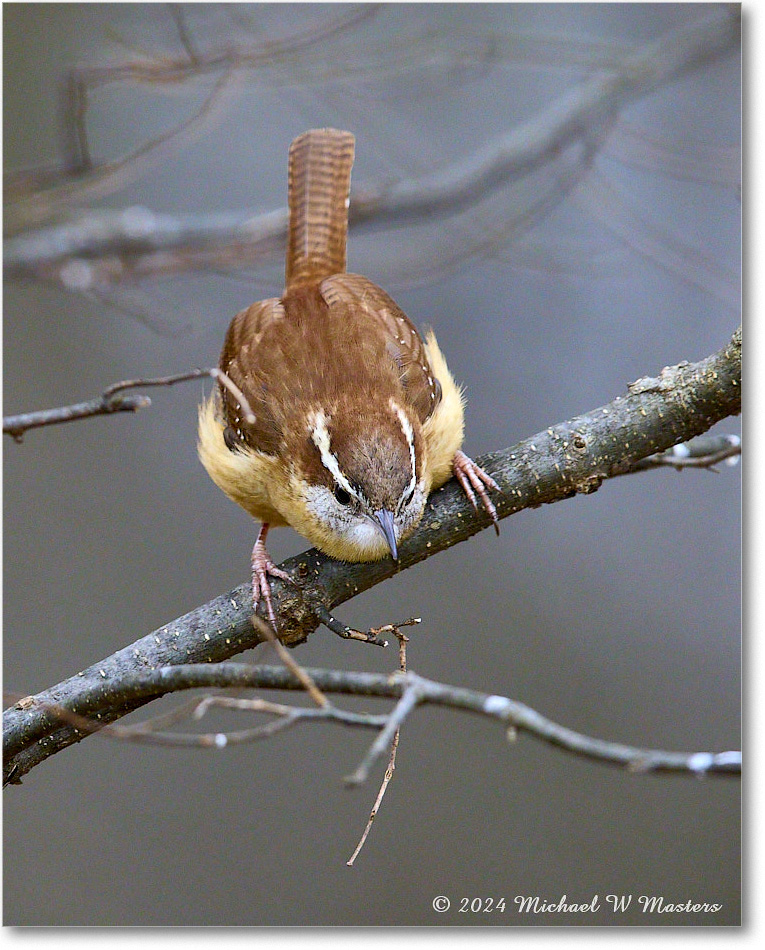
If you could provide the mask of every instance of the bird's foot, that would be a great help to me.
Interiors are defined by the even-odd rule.
[[[296,586],[296,583],[288,573],[275,566],[265,546],[265,542],[268,531],[268,525],[264,524],[261,528],[258,538],[253,548],[251,561],[252,573],[253,610],[256,611],[261,599],[265,602],[268,618],[276,634],[278,630],[275,610],[273,605],[270,578],[274,577]]]
[[[494,479],[462,451],[458,450],[454,456],[453,465],[454,475],[474,508],[478,510],[476,492],[480,498],[483,506],[494,526],[496,532],[499,536],[499,521],[496,509],[487,492],[487,488],[497,491],[502,491]]]

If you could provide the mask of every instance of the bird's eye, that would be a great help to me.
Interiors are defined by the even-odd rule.
[[[334,490],[334,495],[336,499],[341,505],[346,506],[350,503],[351,499],[351,495],[344,489],[341,486],[337,485]]]

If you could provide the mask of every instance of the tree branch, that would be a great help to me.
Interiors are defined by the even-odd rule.
[[[223,371],[215,367],[194,370],[170,376],[120,381],[109,386],[100,397],[82,403],[10,416],[3,418],[3,432],[12,436],[16,442],[22,442],[24,434],[29,429],[48,426],[95,416],[124,411],[134,411],[151,406],[151,398],[144,396],[123,396],[121,391],[131,388],[173,385],[177,383],[207,376],[214,378],[231,391],[233,396],[242,407],[248,422],[255,423],[255,417],[244,395]]]
[[[3,417],[3,432],[11,436],[16,442],[21,443],[25,432],[34,428],[58,424],[95,416],[123,412],[133,412],[151,406],[151,401],[149,397],[141,395],[129,396],[104,394],[94,399],[66,406]]]
[[[670,467],[680,471],[685,468],[701,468],[716,472],[715,464],[725,461],[728,466],[737,464],[742,451],[740,436],[725,434],[713,436],[701,436],[679,444],[664,452],[649,456],[635,463],[627,474],[663,467]]]
[[[597,490],[605,478],[625,473],[640,460],[700,434],[722,419],[740,411],[741,328],[737,329],[727,347],[697,363],[684,363],[663,369],[657,378],[641,377],[611,403],[546,430],[503,451],[483,456],[478,461],[502,487],[496,502],[499,517]],[[98,696],[97,705],[87,705],[87,715],[98,714],[103,723],[114,721],[148,700],[141,696],[125,701],[121,684],[177,664],[219,662],[256,645],[262,637],[251,623],[251,591],[249,582],[175,620],[75,676],[37,695],[29,708],[7,710],[4,715],[5,768],[20,776],[44,758],[81,739],[83,735],[45,710],[51,704],[79,711],[84,694]],[[430,497],[419,531],[400,547],[400,560],[354,564],[336,561],[312,549],[284,562],[281,566],[293,576],[297,586],[273,581],[274,604],[282,621],[281,640],[290,647],[305,641],[317,625],[316,611],[329,610],[396,573],[468,538],[491,524],[484,512],[474,510],[453,480]]]
[[[322,692],[392,699],[397,702],[386,717],[347,712],[335,706],[305,708],[244,700],[245,705],[277,716],[270,725],[232,734],[239,741],[251,741],[268,737],[299,722],[335,722],[345,725],[379,730],[377,737],[348,783],[355,785],[365,781],[373,764],[389,749],[395,732],[419,705],[433,705],[469,712],[500,722],[508,731],[508,738],[514,740],[518,731],[585,758],[625,767],[634,772],[678,772],[696,775],[741,773],[741,755],[738,751],[685,753],[640,748],[591,737],[556,723],[525,704],[505,697],[432,681],[410,671],[394,675],[317,669],[305,670]],[[303,683],[290,671],[280,667],[228,663],[188,664],[131,674],[119,683],[119,702],[144,703],[167,693],[196,688],[254,688],[304,691]],[[99,731],[133,741],[152,741],[152,733],[139,727],[104,727],[92,720],[74,727],[79,737]],[[93,685],[81,691],[76,714],[81,717],[98,715],[110,686]],[[224,749],[229,743],[224,732],[202,736],[190,735],[186,744]],[[25,755],[16,753],[7,781],[17,785],[25,769]],[[41,708],[39,696],[22,701],[25,710],[36,708],[57,722],[56,707]]]

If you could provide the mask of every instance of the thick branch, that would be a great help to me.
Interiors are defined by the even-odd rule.
[[[671,31],[625,58],[619,70],[599,72],[570,90],[530,120],[483,146],[463,161],[418,178],[353,192],[350,210],[351,227],[366,224],[385,226],[459,212],[485,198],[491,191],[552,162],[565,150],[577,146],[590,158],[621,111],[633,100],[729,51],[740,37],[739,20],[727,10]],[[77,257],[90,262],[92,284],[98,281],[97,265],[103,261],[102,281],[147,277],[208,264],[239,266],[257,259],[259,253],[284,244],[287,222],[286,208],[263,214],[243,214],[239,211],[197,216],[160,215],[144,209],[129,208],[121,211],[91,210],[62,224],[12,237],[5,242],[4,257],[6,272],[11,277],[39,276],[67,281],[59,266]],[[86,280],[86,272],[80,268],[78,279]]]
[[[702,361],[664,368],[657,378],[645,377],[629,385],[627,394],[602,407],[548,429],[505,450],[481,457],[478,462],[498,481],[503,493],[497,497],[497,512],[501,519],[521,510],[596,491],[604,479],[627,472],[638,461],[698,435],[723,418],[740,411],[741,332],[739,328],[725,348]],[[77,675],[38,695],[39,705],[5,711],[6,770],[16,765],[19,774],[83,736],[45,712],[45,704],[59,704],[75,710],[82,696],[96,687],[104,699],[98,710],[103,722],[113,721],[147,700],[140,697],[127,703],[116,700],[122,681],[171,665],[222,661],[259,643],[259,635],[251,623],[251,590],[249,582],[164,626]],[[315,611],[320,607],[331,609],[398,572],[474,535],[491,523],[484,513],[474,511],[457,485],[452,481],[431,496],[418,532],[400,547],[400,561],[357,564],[335,561],[313,549],[282,563],[302,590],[274,580],[274,603],[283,622],[282,640],[291,647],[304,641],[317,626]]]

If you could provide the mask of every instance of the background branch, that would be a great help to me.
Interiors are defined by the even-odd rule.
[[[644,377],[629,385],[627,394],[586,414],[550,428],[503,451],[480,457],[479,462],[502,486],[497,508],[500,519],[527,508],[597,491],[605,478],[628,472],[637,461],[702,433],[717,421],[740,411],[741,328],[737,329],[727,347],[697,363],[667,367],[656,377]],[[222,661],[259,643],[261,637],[251,624],[251,594],[249,582],[183,616],[54,687],[37,695],[30,708],[7,710],[4,714],[5,775],[17,778],[50,755],[81,739],[82,734],[46,711],[49,705],[60,705],[77,713],[82,696],[93,690],[100,699],[86,711],[107,724],[148,701],[122,692],[122,683],[164,667],[189,663]],[[317,626],[315,607],[330,609],[402,570],[473,535],[488,526],[486,516],[473,510],[452,481],[431,496],[419,531],[401,547],[399,565],[384,561],[360,565],[334,561],[312,549],[281,564],[302,589],[274,582],[275,607],[283,620],[282,639],[290,646],[303,642]]]
[[[534,215],[538,217],[563,199],[581,179],[620,113],[634,100],[727,52],[739,41],[739,18],[724,10],[671,31],[623,59],[619,68],[600,71],[563,95],[533,118],[485,144],[464,160],[419,177],[354,190],[350,210],[351,225],[395,226],[401,223],[454,214],[481,201],[493,191],[556,160],[563,151],[578,147],[582,152],[578,174],[567,176],[565,185],[551,192],[550,201],[541,201]],[[262,253],[284,245],[287,217],[286,208],[264,213],[223,212],[204,215],[172,215],[155,213],[143,208],[128,208],[120,211],[95,209],[70,215],[65,222],[27,230],[6,239],[4,250],[6,274],[15,278],[34,277],[68,284],[67,263],[78,260],[77,280],[92,286],[158,276],[204,266],[234,268],[252,264]],[[51,205],[53,192],[38,198],[23,197],[10,205],[7,217],[33,224],[46,218],[33,202]],[[163,136],[138,150],[135,156],[91,173],[110,180],[131,162],[169,142],[171,136]],[[55,193],[58,204],[70,210],[90,194],[77,182],[64,184]],[[214,64],[229,71],[242,65],[230,57]],[[183,71],[198,72],[201,63],[185,58]],[[207,115],[205,109],[186,124],[195,126]],[[97,180],[87,186],[98,197]]]
[[[715,465],[724,461],[729,465],[736,465],[742,452],[740,436],[727,434],[698,437],[676,445],[667,451],[650,456],[635,463],[630,469],[630,473],[669,466],[680,472],[683,468],[701,468],[716,472]]]

